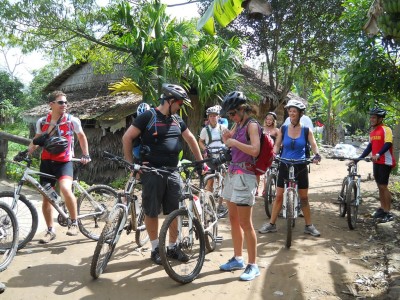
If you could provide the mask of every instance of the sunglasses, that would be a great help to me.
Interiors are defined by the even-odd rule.
[[[69,103],[66,101],[53,101],[53,103],[57,103],[59,105],[66,105]]]
[[[184,102],[183,100],[178,100],[174,102],[176,103],[180,106],[181,106],[185,103]]]
[[[237,111],[236,110],[232,112],[228,112],[227,114],[232,117],[236,115]]]

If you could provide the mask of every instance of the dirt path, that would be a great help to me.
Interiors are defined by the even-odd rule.
[[[258,234],[258,262],[261,269],[261,276],[251,282],[238,282],[240,271],[232,272],[220,272],[217,267],[232,256],[232,251],[228,220],[221,220],[220,233],[225,239],[215,252],[208,254],[200,276],[192,283],[185,285],[177,284],[168,277],[162,267],[151,264],[149,249],[136,249],[133,235],[123,235],[117,247],[116,252],[105,273],[97,280],[92,280],[89,273],[91,258],[96,244],[80,235],[76,237],[67,237],[65,228],[57,228],[57,239],[51,244],[44,246],[38,244],[39,232],[33,241],[24,249],[20,251],[9,268],[0,275],[0,280],[7,285],[7,289],[2,296],[11,299],[52,299],[56,298],[77,299],[121,299],[125,298],[146,299],[186,299],[194,297],[200,299],[267,299],[353,299],[352,291],[362,296],[385,300],[384,283],[367,284],[380,272],[383,261],[382,245],[371,238],[369,213],[373,211],[377,204],[377,199],[368,196],[376,194],[376,187],[373,181],[362,182],[362,188],[365,195],[360,217],[364,222],[354,231],[349,230],[345,219],[339,217],[337,207],[332,201],[336,199],[342,179],[346,173],[345,162],[334,160],[324,159],[321,165],[311,167],[310,180],[311,184],[310,195],[313,222],[321,233],[321,237],[316,238],[303,234],[304,220],[298,219],[294,230],[292,247],[288,250],[284,246],[285,236],[283,219],[277,221],[278,232],[264,235]],[[257,230],[266,220],[262,201],[257,201],[254,213],[254,224]],[[371,164],[360,162],[360,171],[365,179],[372,169]],[[40,230],[44,229],[41,222]]]

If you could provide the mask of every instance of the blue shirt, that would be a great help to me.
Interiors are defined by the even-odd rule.
[[[290,130],[286,130],[282,141],[283,149],[281,156],[282,158],[289,159],[305,159],[306,157],[305,152],[306,142],[304,128],[302,125],[301,132],[301,133],[299,137],[294,139],[290,137],[289,138],[288,131]]]

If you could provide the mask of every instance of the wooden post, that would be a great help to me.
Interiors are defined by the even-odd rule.
[[[29,139],[10,134],[2,131],[0,131],[0,178],[6,178],[6,161],[8,150],[8,141],[11,141],[20,144],[28,146],[30,144],[31,140]]]

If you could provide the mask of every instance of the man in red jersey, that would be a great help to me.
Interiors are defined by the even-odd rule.
[[[370,140],[368,145],[359,158],[365,158],[372,150],[373,174],[379,190],[380,206],[372,216],[382,223],[391,221],[395,218],[390,211],[392,198],[388,186],[389,177],[392,169],[396,164],[393,154],[393,141],[392,130],[382,123],[384,118],[386,115],[386,111],[379,108],[373,108],[370,112],[370,123],[372,130],[370,133]]]

